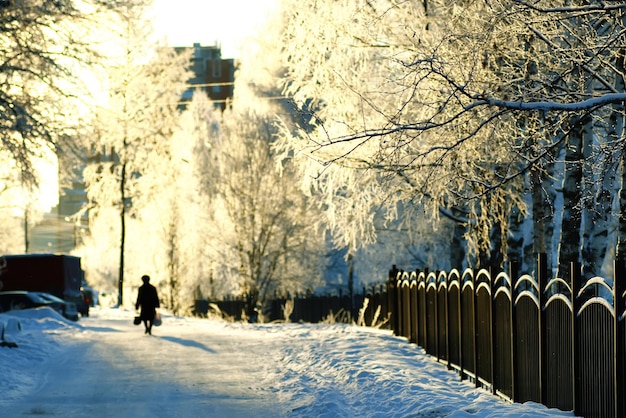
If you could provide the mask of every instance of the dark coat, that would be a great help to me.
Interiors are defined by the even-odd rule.
[[[153,320],[156,312],[156,308],[160,307],[157,291],[155,287],[148,283],[144,283],[139,289],[136,305],[136,309],[139,309],[139,306],[141,306],[141,311],[140,316],[142,320]]]

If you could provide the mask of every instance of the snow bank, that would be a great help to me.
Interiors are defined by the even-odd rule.
[[[18,348],[0,348],[0,386],[4,391],[0,409],[22,413],[23,403],[42,402],[28,409],[66,416],[92,406],[88,397],[62,392],[74,409],[42,398],[48,395],[50,382],[66,380],[82,372],[54,375],[64,369],[53,364],[57,356],[69,358],[90,355],[88,363],[99,369],[98,388],[87,392],[94,396],[103,396],[98,402],[115,409],[115,417],[131,411],[115,405],[118,394],[115,388],[119,372],[105,365],[121,356],[128,357],[127,365],[137,369],[124,372],[128,376],[136,376],[137,383],[125,380],[128,390],[138,390],[146,373],[158,375],[160,384],[172,385],[169,398],[149,389],[145,406],[134,404],[133,415],[141,411],[179,412],[178,417],[197,412],[200,406],[208,417],[228,413],[232,416],[248,416],[252,407],[257,416],[311,417],[535,417],[573,416],[568,412],[552,410],[535,403],[511,404],[475,387],[426,355],[424,351],[387,331],[341,324],[329,325],[294,324],[244,324],[164,315],[163,326],[153,330],[154,336],[144,336],[141,327],[132,326],[133,311],[121,309],[94,309],[91,316],[74,324],[47,308],[0,315],[0,322],[19,321],[22,329],[14,333]],[[211,399],[206,407],[198,404],[198,399]],[[231,395],[220,395],[226,386]],[[148,357],[153,352],[158,361]]]

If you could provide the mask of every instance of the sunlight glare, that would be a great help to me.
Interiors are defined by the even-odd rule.
[[[204,46],[221,45],[223,58],[239,58],[246,39],[254,36],[259,27],[278,6],[280,0],[179,0],[175,2],[168,0],[154,0],[154,26],[156,39],[163,39],[171,46],[191,46],[195,43],[199,43]]]

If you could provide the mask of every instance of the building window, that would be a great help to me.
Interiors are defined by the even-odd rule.
[[[212,62],[212,73],[213,77],[221,77],[221,60],[219,59],[214,59]]]

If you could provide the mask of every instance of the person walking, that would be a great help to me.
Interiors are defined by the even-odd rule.
[[[136,310],[141,306],[140,317],[144,324],[145,328],[145,333],[151,335],[151,331],[156,313],[156,308],[160,307],[159,299],[156,288],[150,284],[150,277],[147,275],[142,276],[143,285],[139,287],[138,295],[136,303]]]

